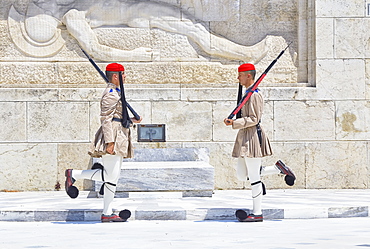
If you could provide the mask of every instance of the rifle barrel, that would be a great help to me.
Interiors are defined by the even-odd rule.
[[[290,42],[285,49],[280,52],[276,59],[274,59],[266,69],[260,76],[257,80],[252,86],[250,91],[241,99],[237,106],[231,113],[228,117],[228,119],[232,119],[241,109],[248,100],[252,94],[257,88],[260,83],[264,78],[277,61],[284,53],[292,43],[293,42]]]
[[[82,52],[83,52],[90,62],[98,72],[101,76],[106,82],[107,83],[109,82],[108,78],[106,76],[97,65],[92,58],[88,55],[85,50],[81,48]],[[129,104],[130,103],[126,102],[127,107],[133,115],[136,120],[140,120],[140,117],[135,111]]]

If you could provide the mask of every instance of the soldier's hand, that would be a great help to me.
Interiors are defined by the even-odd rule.
[[[106,152],[109,154],[113,155],[114,153],[114,143],[112,142],[113,143],[108,143],[106,148]]]
[[[233,120],[231,119],[229,119],[225,118],[224,121],[225,125],[229,126],[233,124]]]
[[[142,117],[140,115],[140,119],[138,120],[134,118],[131,118],[132,122],[135,123],[140,123],[142,121]]]

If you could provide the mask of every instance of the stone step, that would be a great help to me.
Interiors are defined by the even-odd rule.
[[[204,161],[158,161],[154,162],[125,162],[122,167],[120,177],[117,185],[116,196],[125,198],[129,197],[129,193],[136,192],[181,192],[183,197],[211,197],[214,189],[214,167]],[[103,182],[93,181],[91,190],[89,197],[99,197],[98,193]]]
[[[191,221],[218,220],[236,221],[235,212],[238,208],[251,211],[253,200],[250,190],[215,190],[212,198],[195,197],[181,198],[165,192],[165,198],[158,197],[158,193],[138,193],[128,198],[116,198],[113,205],[114,211],[117,215],[120,210],[127,209],[131,211],[132,215],[129,221],[140,220],[187,220]],[[303,189],[288,188],[290,189],[269,189],[263,197],[263,215],[266,220],[295,219],[341,218],[360,217],[369,217],[370,213],[369,199],[370,189]],[[64,191],[35,191],[33,192],[0,192],[0,221],[77,221],[90,221],[99,222],[104,200],[96,198],[87,198],[88,192],[82,190],[76,199],[70,199]]]

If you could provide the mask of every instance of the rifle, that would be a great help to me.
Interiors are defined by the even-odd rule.
[[[228,117],[228,119],[232,119],[241,109],[251,96],[261,82],[267,74],[272,67],[274,66],[277,61],[284,53],[287,49],[292,43],[291,41],[286,48],[280,52],[280,53],[275,60],[272,61],[272,62],[257,80],[249,89],[240,101],[238,101],[238,105],[237,106],[231,113]]]
[[[105,74],[104,74],[91,57],[81,48],[82,52],[83,52],[90,62],[102,77],[106,82],[107,83],[109,83],[109,81]],[[136,120],[140,120],[140,117],[130,105],[126,101],[126,105],[127,107],[133,115]]]

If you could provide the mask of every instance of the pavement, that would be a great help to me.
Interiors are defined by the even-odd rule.
[[[175,221],[147,221],[139,220],[122,223],[80,222],[0,222],[0,249],[28,249],[32,248],[63,249],[96,249],[107,248],[118,249],[122,248],[127,249],[226,249],[262,249],[266,248],[271,249],[353,249],[370,248],[370,217],[353,217],[355,218],[307,219],[295,219],[267,220],[263,222],[251,223],[232,221],[189,221],[185,220]]]
[[[230,221],[235,220],[235,210],[240,209],[248,210],[252,207],[251,190],[215,190],[212,197],[182,197],[180,192],[146,192],[130,193],[128,198],[115,198],[113,206],[116,213],[124,209],[129,209],[132,214],[129,220],[167,220],[178,220],[197,221],[218,220]],[[347,218],[352,217],[369,217],[370,197],[370,189],[323,190],[315,189],[279,189],[275,190],[267,190],[267,194],[263,198],[263,214],[265,220],[285,219]],[[79,196],[75,199],[69,198],[64,191],[51,191],[49,192],[0,192],[0,221],[63,221],[90,222],[99,221],[103,205],[103,198],[88,198],[89,192],[81,191]]]

